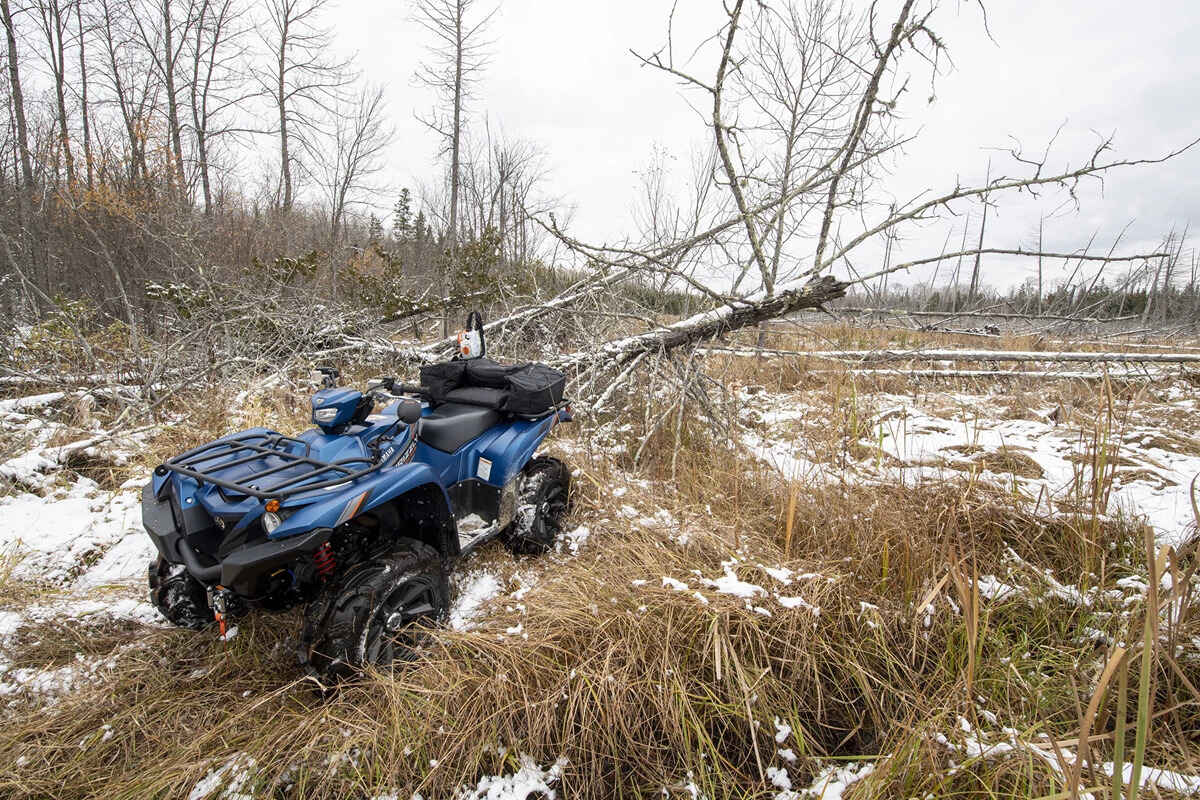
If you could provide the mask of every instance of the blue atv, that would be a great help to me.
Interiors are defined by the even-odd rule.
[[[405,385],[389,377],[370,382],[366,392],[336,386],[337,370],[323,369],[325,387],[311,397],[313,428],[293,437],[260,427],[228,435],[161,463],[142,492],[143,523],[159,553],[149,568],[150,597],[161,613],[175,625],[196,629],[225,624],[256,608],[277,610],[306,605],[299,645],[300,662],[321,679],[336,683],[366,665],[382,666],[410,655],[426,626],[443,618],[448,608],[448,572],[460,558],[497,536],[516,554],[536,554],[551,547],[568,511],[570,472],[560,460],[534,455],[556,423],[571,421],[562,374],[541,364],[503,365],[483,357],[470,357],[422,367],[420,386]],[[469,340],[462,353],[478,356]]]

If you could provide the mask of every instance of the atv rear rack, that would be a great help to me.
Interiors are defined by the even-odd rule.
[[[380,469],[384,463],[373,463],[369,457],[348,458],[333,462],[323,461],[310,457],[311,449],[307,442],[280,434],[248,433],[215,441],[186,452],[159,465],[155,471],[159,476],[172,472],[237,493],[262,499],[287,497],[297,494],[349,482]],[[218,476],[221,472],[268,457],[280,458],[284,463],[253,472],[236,480]],[[259,480],[299,466],[308,466],[310,470],[265,487],[259,485]],[[202,463],[233,456],[231,460],[204,467]],[[296,444],[303,448],[302,453],[294,452]]]

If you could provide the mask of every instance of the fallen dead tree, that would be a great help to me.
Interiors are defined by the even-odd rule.
[[[58,375],[28,373],[30,374],[14,374],[0,375],[0,387],[10,386],[14,387],[51,385],[88,387],[108,385],[113,380],[128,379],[128,375],[117,373],[113,375],[107,375],[98,373],[73,375],[68,374]]]
[[[641,354],[663,352],[713,339],[724,334],[799,310],[822,308],[824,304],[845,295],[847,283],[827,275],[813,278],[799,285],[785,286],[775,295],[760,299],[748,299],[694,315],[671,325],[607,343],[594,350],[578,351],[555,361],[556,366],[576,369],[605,362],[620,365]]]
[[[635,274],[654,285],[684,287],[714,304],[715,308],[645,332],[583,347],[555,363],[585,373],[590,386],[624,373],[624,366],[640,354],[666,353],[716,338],[725,332],[761,323],[844,296],[847,285],[867,283],[910,268],[956,258],[1003,253],[1025,258],[1062,257],[1106,263],[1145,261],[1165,253],[1109,254],[1103,257],[1032,250],[979,247],[894,263],[886,259],[881,269],[861,275],[849,262],[861,246],[891,237],[910,224],[952,214],[971,202],[994,202],[999,195],[1060,190],[1073,193],[1080,180],[1139,165],[1163,162],[1190,148],[1191,143],[1158,158],[1103,160],[1110,143],[1102,140],[1085,160],[1057,171],[1047,168],[1051,149],[1037,156],[1012,151],[1015,174],[990,175],[981,185],[957,183],[941,192],[926,193],[883,214],[862,212],[869,204],[847,188],[865,181],[875,163],[906,143],[905,137],[886,127],[893,107],[879,92],[898,71],[902,53],[929,57],[941,47],[935,36],[928,52],[926,19],[905,2],[885,39],[863,31],[863,65],[837,91],[822,99],[843,111],[843,126],[800,126],[811,135],[782,132],[785,167],[780,175],[765,171],[767,143],[757,158],[747,158],[742,141],[731,147],[729,120],[737,114],[736,98],[727,89],[741,77],[739,31],[755,20],[742,17],[745,3],[740,0],[726,5],[726,20],[710,40],[719,51],[712,77],[690,74],[674,60],[672,45],[637,57],[644,65],[681,82],[711,106],[711,117],[705,120],[716,155],[697,172],[694,195],[670,213],[674,223],[665,230],[649,225],[638,238],[612,243],[587,243],[567,234],[553,219],[532,218],[590,268],[602,267],[619,274]],[[807,216],[821,224],[812,237],[788,220]],[[712,265],[728,264],[722,281],[713,281]],[[841,264],[850,271],[845,280],[828,277]],[[799,34],[791,44],[802,52],[810,38]],[[785,258],[789,239],[798,249]],[[595,396],[612,396],[604,385]]]
[[[8,399],[0,400],[0,413],[21,412],[43,408],[66,398],[66,392],[53,392],[42,394]]]

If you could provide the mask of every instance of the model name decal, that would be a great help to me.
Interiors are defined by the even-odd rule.
[[[416,438],[409,441],[396,460],[396,464],[400,464],[409,463],[414,458],[416,447]],[[382,452],[381,459],[382,463],[389,463],[396,452],[395,446],[390,446]]]

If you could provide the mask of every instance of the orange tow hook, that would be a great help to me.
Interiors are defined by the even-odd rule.
[[[227,614],[228,610],[227,599],[228,590],[224,587],[219,585],[214,590],[210,589],[210,606],[213,611],[215,621],[218,623],[220,636],[223,641],[227,631]]]

